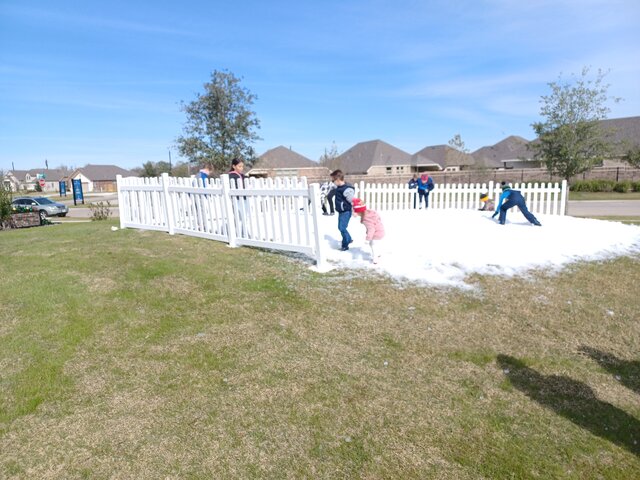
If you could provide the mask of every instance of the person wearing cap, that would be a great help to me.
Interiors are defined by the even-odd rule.
[[[427,174],[423,173],[417,181],[418,194],[419,196],[418,203],[420,210],[422,207],[422,201],[424,198],[425,210],[429,205],[429,196],[430,192],[434,189],[434,183],[431,177]]]
[[[353,241],[347,229],[352,213],[352,201],[355,195],[355,189],[352,185],[345,182],[344,177],[344,173],[340,170],[336,170],[329,175],[336,186],[334,198],[335,209],[338,213],[338,228],[342,237],[341,246],[341,250],[345,251],[349,250],[349,246]]]
[[[499,224],[504,225],[505,223],[507,210],[515,206],[517,206],[529,222],[536,226],[541,226],[541,224],[536,218],[528,209],[524,198],[520,191],[511,189],[511,186],[506,182],[501,182],[502,193],[499,199],[499,203],[494,214],[493,213],[492,218],[499,214]]]
[[[482,203],[482,207],[478,210],[483,211],[493,211],[495,207],[495,205],[494,201],[490,198],[488,193],[483,193],[481,194],[480,195],[480,200]]]
[[[365,203],[361,199],[355,198],[353,200],[353,210],[356,215],[360,216],[361,222],[366,227],[366,240],[369,244],[372,252],[372,262],[377,265],[380,255],[378,245],[379,241],[383,239],[385,232],[380,216],[376,211],[367,208]]]

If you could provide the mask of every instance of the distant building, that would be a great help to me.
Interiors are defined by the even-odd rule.
[[[424,159],[431,162],[439,167],[440,170],[449,171],[458,171],[472,167],[475,163],[474,158],[470,155],[455,149],[447,145],[437,145],[435,146],[429,146],[424,148],[415,154],[414,157]]]
[[[12,192],[27,191],[36,191],[41,178],[45,180],[44,186],[39,188],[44,192],[55,192],[59,191],[59,181],[67,181],[67,172],[65,170],[53,169],[33,169],[29,170],[11,170],[5,173],[3,177],[3,181],[4,185],[9,187]]]
[[[529,148],[530,141],[518,136],[510,136],[494,145],[482,147],[471,154],[476,168],[496,169],[505,168],[540,168],[540,162],[533,159],[534,151]]]
[[[418,170],[417,169],[416,159],[410,154],[392,145],[380,140],[373,140],[359,143],[347,150],[336,158],[333,166],[342,170],[345,174],[352,175],[384,176],[387,175],[408,175]]]
[[[259,157],[250,170],[245,173],[249,176],[256,177],[288,177],[292,176],[299,177],[322,177],[328,175],[329,169],[288,148],[281,145],[266,152]]]
[[[120,168],[114,165],[87,165],[84,167],[75,169],[68,178],[73,179],[80,179],[81,181],[84,193],[97,192],[117,192],[116,181],[116,176],[121,175],[124,177],[137,176],[134,172]]]

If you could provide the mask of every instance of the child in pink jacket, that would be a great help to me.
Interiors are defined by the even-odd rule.
[[[354,214],[361,216],[361,223],[366,227],[366,239],[369,243],[372,251],[372,260],[375,265],[378,262],[380,256],[379,251],[379,242],[384,237],[385,233],[383,224],[379,215],[376,211],[368,209],[362,200],[355,197],[352,202]]]

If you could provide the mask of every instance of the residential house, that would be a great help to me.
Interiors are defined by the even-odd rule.
[[[414,155],[415,158],[422,158],[439,166],[441,170],[448,171],[458,171],[474,166],[474,158],[470,155],[455,149],[447,145],[436,145],[425,147]]]
[[[486,146],[474,151],[471,155],[474,160],[476,168],[486,169],[529,168],[540,168],[540,162],[533,159],[534,151],[529,149],[530,141],[518,136],[510,136],[491,146]]]
[[[603,161],[603,166],[608,167],[614,167],[626,165],[628,164],[621,159],[632,148],[640,148],[640,115],[633,117],[628,117],[604,120],[600,122],[601,129],[610,135],[610,140],[614,145],[611,157]]]
[[[315,177],[326,177],[329,172],[327,168],[288,148],[283,146],[278,146],[262,154],[253,165],[251,169],[246,172],[247,175],[253,177]]]
[[[30,170],[11,170],[5,173],[3,178],[3,182],[12,192],[27,191],[36,191],[41,178],[45,180],[44,186],[40,187],[43,192],[59,192],[59,182],[67,179],[67,173],[65,170],[53,169],[32,169]]]
[[[84,193],[97,192],[117,192],[116,176],[120,175],[124,177],[137,176],[134,172],[124,169],[114,165],[87,165],[84,167],[74,170],[70,176],[71,180],[80,179]]]
[[[337,157],[334,161],[332,166],[339,168],[346,174],[351,175],[364,175],[375,177],[390,175],[407,175],[415,171],[415,162],[410,154],[381,140],[371,140],[373,141],[362,142],[355,145]]]

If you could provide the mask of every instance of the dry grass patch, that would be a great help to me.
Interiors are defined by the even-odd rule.
[[[555,275],[537,274],[528,279],[474,277],[477,290],[469,292],[396,283],[380,276],[339,271],[321,276],[285,256],[253,249],[230,249],[214,242],[153,232],[118,231],[114,236],[88,224],[70,227],[91,238],[76,268],[83,280],[62,291],[53,316],[46,300],[34,302],[34,313],[21,316],[0,340],[0,365],[18,361],[29,376],[14,370],[0,380],[4,413],[0,433],[0,476],[20,478],[549,478],[633,478],[640,470],[640,461],[632,440],[640,413],[637,346],[640,342],[637,314],[640,309],[640,259],[631,258],[577,265]],[[32,381],[42,352],[52,355],[57,372],[45,390],[22,391],[17,384]],[[13,399],[27,399],[39,394],[40,403],[22,413],[7,407]],[[20,304],[11,283],[6,282],[0,298],[11,309]],[[107,278],[104,289],[86,279]],[[19,261],[5,267],[19,272]],[[68,240],[54,235],[51,244]]]

